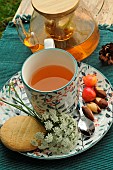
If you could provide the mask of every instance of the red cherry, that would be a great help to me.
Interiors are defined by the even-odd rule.
[[[83,98],[85,102],[89,102],[93,101],[96,97],[96,94],[93,88],[89,87],[85,87],[83,90],[82,94],[82,98]]]
[[[97,81],[97,76],[94,74],[89,74],[83,77],[84,84],[88,87],[92,87],[96,85]]]

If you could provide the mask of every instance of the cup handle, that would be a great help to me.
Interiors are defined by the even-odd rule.
[[[53,48],[55,48],[54,40],[52,38],[48,38],[44,40],[44,49]]]

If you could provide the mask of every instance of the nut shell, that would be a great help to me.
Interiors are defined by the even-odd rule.
[[[107,96],[105,91],[99,87],[96,86],[94,89],[96,93],[97,97],[104,98]]]
[[[86,106],[82,106],[82,110],[85,116],[89,119],[93,121],[94,121],[94,116],[91,110]]]
[[[87,106],[92,112],[96,113],[100,113],[101,111],[100,107],[95,103],[93,102],[91,102],[87,104]]]
[[[108,103],[105,99],[97,97],[95,100],[95,102],[100,108],[105,109],[108,105]]]

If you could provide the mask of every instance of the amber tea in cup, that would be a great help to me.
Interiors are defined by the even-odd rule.
[[[32,75],[29,82],[29,85],[35,89],[43,91],[50,91],[58,89],[65,85],[72,79],[73,75],[73,74],[70,70],[65,67],[56,65],[49,65],[47,66],[46,66],[36,70]]]

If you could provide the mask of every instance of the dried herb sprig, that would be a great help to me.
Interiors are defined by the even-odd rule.
[[[15,93],[15,97],[16,95],[17,99],[13,97],[12,98],[15,102],[17,104],[11,103],[10,103],[6,101],[1,98],[0,97],[0,101],[13,107],[25,113],[38,119],[39,121],[40,118],[37,112],[35,111],[31,108],[27,106],[26,105],[20,97],[17,92],[14,86],[14,84],[12,81],[9,85],[9,96],[12,88]]]

